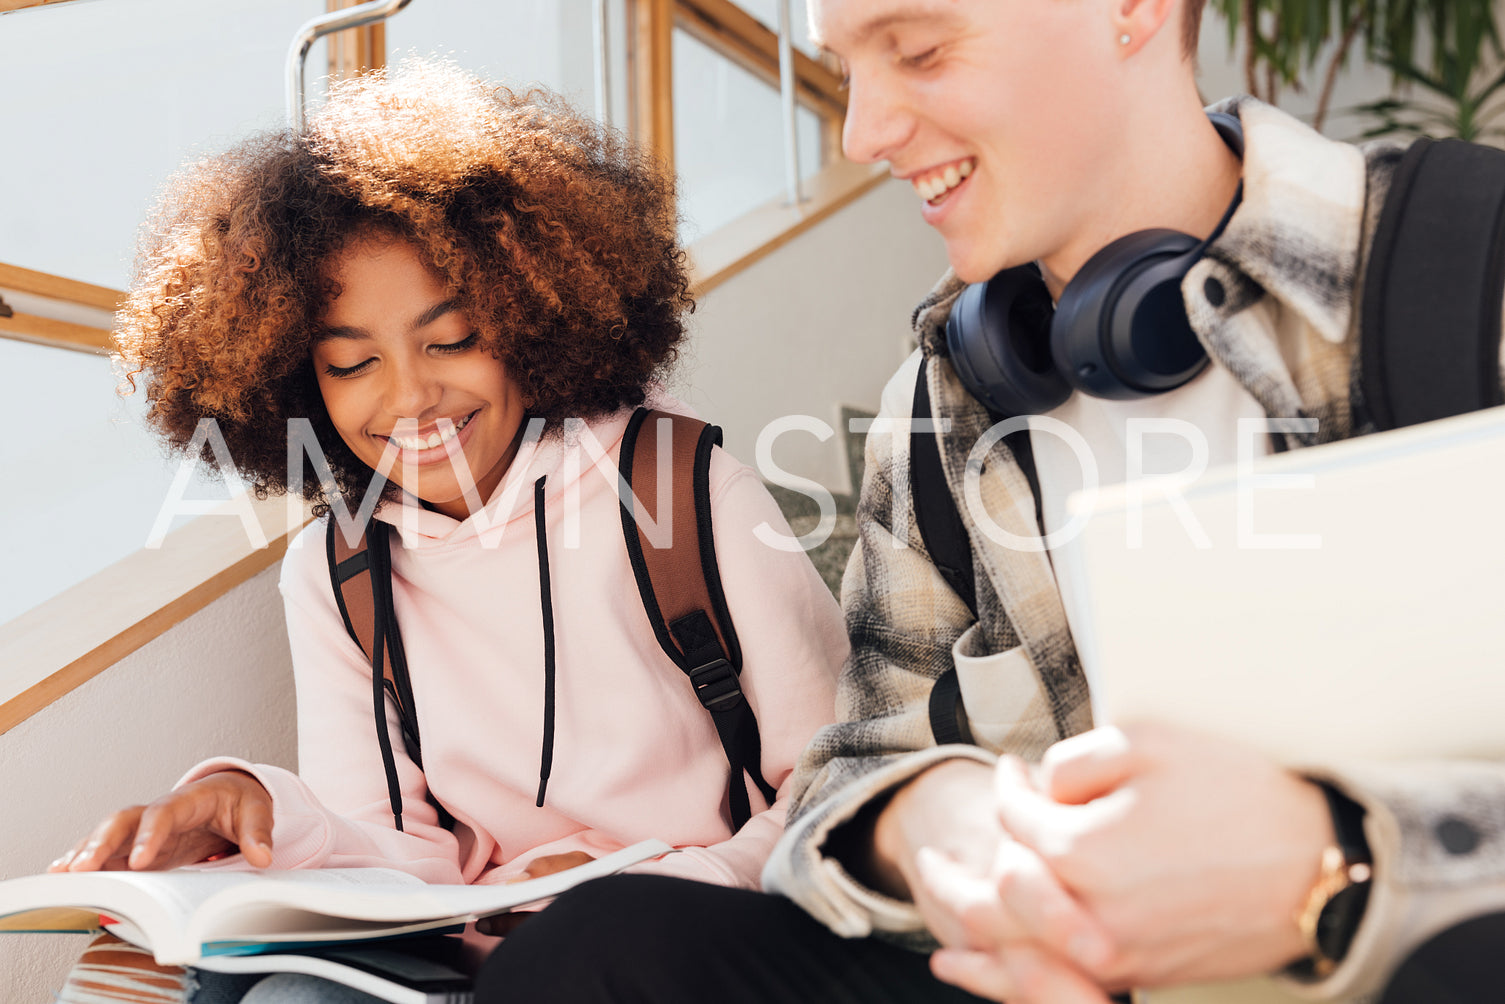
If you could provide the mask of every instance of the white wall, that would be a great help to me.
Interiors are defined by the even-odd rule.
[[[325,11],[323,0],[136,0],[129,2],[104,2],[55,5],[0,14],[0,129],[6,153],[0,168],[0,261],[121,289],[127,284],[137,231],[164,179],[189,158],[224,148],[253,130],[282,127],[284,116],[284,57],[295,30],[307,19]],[[328,58],[322,43],[309,54],[310,82],[322,74]]]
[[[118,381],[107,358],[0,338],[0,461],[4,462],[8,484],[24,489],[0,493],[0,566],[9,572],[0,576],[0,623],[19,615],[145,545],[183,462],[169,458],[143,425],[144,394],[123,398],[115,393]],[[185,497],[196,500],[225,499],[241,487],[194,476],[185,489]],[[19,312],[29,309],[22,297],[12,294],[5,297]],[[176,528],[190,517],[174,517],[166,528]]]
[[[0,879],[41,871],[111,810],[147,801],[170,788],[189,766],[210,755],[226,754],[293,767],[296,763],[294,705],[288,644],[274,566],[0,737],[0,788],[5,802],[0,818]],[[8,1004],[48,1003],[87,937],[58,935],[8,935],[0,938],[0,1000]]]
[[[912,348],[909,320],[913,308],[947,267],[943,243],[919,215],[919,201],[908,183],[889,181],[703,296],[691,321],[692,343],[675,386],[704,417],[724,428],[728,451],[745,463],[754,464],[756,439],[767,424],[785,415],[809,415],[836,427],[841,403],[876,410],[880,389]],[[849,489],[840,435],[822,444],[814,435],[795,432],[779,437],[773,456],[781,468],[841,491]]]

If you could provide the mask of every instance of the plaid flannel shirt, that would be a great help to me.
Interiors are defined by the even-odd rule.
[[[945,323],[961,283],[948,273],[914,313],[919,350],[886,388],[879,425],[869,437],[858,515],[860,535],[841,590],[853,650],[838,688],[838,723],[819,732],[796,769],[796,804],[785,836],[764,872],[765,886],[790,896],[839,934],[862,937],[876,931],[917,948],[933,947],[915,908],[865,887],[822,851],[827,835],[874,798],[939,761],[963,756],[989,762],[1004,751],[1035,760],[1054,742],[1092,727],[1088,693],[1046,553],[1005,549],[974,528],[966,506],[959,505],[971,537],[979,612],[977,621],[935,570],[920,538],[909,497],[907,428],[920,354],[924,355],[934,416],[950,423],[940,447],[952,496],[960,500],[970,461],[987,512],[996,524],[1015,536],[1038,536],[1029,482],[1004,443],[969,461],[971,449],[992,423],[985,409],[964,390],[946,358]],[[1272,418],[1316,418],[1316,433],[1284,433],[1293,448],[1369,432],[1358,387],[1359,285],[1375,223],[1403,148],[1385,143],[1361,148],[1324,139],[1278,110],[1244,97],[1217,106],[1240,117],[1245,130],[1244,199],[1225,230],[1181,284],[1190,320],[1213,359],[1232,373]],[[1367,808],[1366,830],[1377,861],[1375,884],[1363,923],[1343,965],[1314,991],[1325,998],[1349,998],[1374,991],[1408,950],[1446,925],[1483,910],[1505,908],[1505,763],[1437,762],[1421,764],[1350,764],[1323,773]],[[951,666],[957,641],[968,656],[1014,652],[1033,672],[1009,683],[1011,711],[971,730],[982,745],[935,746],[927,706],[933,682]],[[1464,825],[1479,838],[1466,854],[1440,837],[1445,825]]]

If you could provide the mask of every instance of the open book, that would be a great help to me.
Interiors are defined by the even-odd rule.
[[[500,885],[433,885],[398,871],[386,869],[328,869],[267,872],[182,869],[164,872],[95,872],[34,875],[0,882],[0,931],[58,931],[98,929],[101,914],[107,915],[112,933],[150,949],[160,964],[195,964],[207,957],[263,953],[454,928],[473,920],[552,898],[580,883],[672,851],[664,841],[647,840],[581,866],[536,879]]]
[[[198,960],[197,969],[225,973],[256,974],[289,973],[317,976],[340,983],[396,1004],[473,1004],[473,981],[463,960],[463,947],[459,938],[442,936],[400,938],[392,941],[367,942],[265,955],[221,955]]]

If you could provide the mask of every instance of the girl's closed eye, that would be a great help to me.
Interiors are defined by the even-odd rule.
[[[346,367],[341,367],[326,363],[324,367],[326,374],[334,378],[342,378],[355,376],[367,368],[374,360],[369,358],[353,365]]]
[[[432,351],[443,354],[451,354],[463,352],[476,347],[479,342],[479,333],[474,331],[458,342],[448,343],[437,343],[430,346]]]

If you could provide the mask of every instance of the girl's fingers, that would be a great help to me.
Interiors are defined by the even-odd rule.
[[[64,868],[74,872],[100,870],[119,858],[122,851],[132,838],[141,815],[141,807],[137,806],[115,813],[108,817],[82,842]]]
[[[68,867],[74,858],[80,853],[88,838],[87,837],[79,840],[61,856],[49,865],[47,871],[52,872],[63,872],[69,870]]]
[[[213,775],[168,794],[146,806],[133,806],[108,816],[73,848],[48,866],[51,872],[121,869],[143,870],[195,863],[232,843],[239,843],[249,863],[259,868],[271,865],[272,800],[266,790],[250,775]]]
[[[270,867],[273,859],[271,837],[273,822],[271,801],[263,792],[261,797],[249,797],[240,800],[235,818],[236,832],[233,836],[247,862],[258,868]]]
[[[584,852],[572,851],[559,854],[543,855],[531,862],[519,877],[519,880],[539,878],[591,862],[595,858]]]
[[[168,841],[193,828],[193,807],[183,805],[184,798],[176,793],[152,803],[143,810],[137,829],[134,844],[129,854],[129,867],[134,870],[145,870],[158,863],[159,857]]]
[[[238,772],[224,772],[195,781],[151,803],[144,809],[129,860],[132,869],[165,868],[193,863],[238,844],[251,865],[264,868],[271,863],[271,797],[256,780]]]

